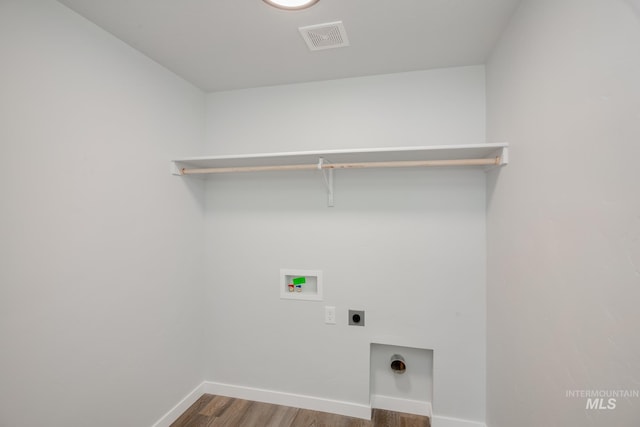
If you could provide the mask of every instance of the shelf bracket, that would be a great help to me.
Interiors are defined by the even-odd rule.
[[[509,150],[507,146],[503,147],[502,146],[501,155],[501,161],[500,166],[506,166],[509,162]]]
[[[494,169],[502,167],[508,165],[509,161],[509,153],[508,148],[507,146],[503,146],[492,156],[500,160],[494,165],[489,166],[484,170],[487,172]]]
[[[325,185],[327,192],[327,207],[334,207],[334,202],[333,179],[333,168],[324,168],[323,166],[325,162],[324,158],[319,158],[317,166],[318,170],[322,172]]]
[[[175,161],[171,161],[173,162],[170,162],[170,170],[171,174],[176,176],[180,176],[184,175],[184,174],[182,170]]]

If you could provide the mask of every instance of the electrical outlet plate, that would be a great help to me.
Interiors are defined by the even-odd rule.
[[[325,323],[328,324],[336,324],[336,311],[335,306],[325,306]]]
[[[348,317],[349,321],[349,325],[358,326],[365,326],[365,311],[363,310],[351,310],[350,308]]]

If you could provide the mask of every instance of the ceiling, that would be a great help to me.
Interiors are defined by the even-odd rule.
[[[159,63],[207,92],[369,75],[478,64],[484,63],[493,46],[520,0],[321,0],[311,8],[299,11],[287,11],[274,8],[258,0],[58,0]],[[343,21],[351,46],[310,52],[298,31],[298,27],[324,23]]]

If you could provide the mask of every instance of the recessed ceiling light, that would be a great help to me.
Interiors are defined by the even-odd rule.
[[[318,2],[320,0],[263,0],[268,4],[278,8],[290,10],[295,10],[307,8]]]

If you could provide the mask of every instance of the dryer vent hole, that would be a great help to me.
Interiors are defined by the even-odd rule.
[[[394,354],[391,358],[391,360],[390,367],[393,372],[397,374],[403,374],[406,370],[406,364],[404,358],[400,355]]]

